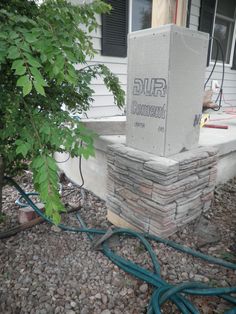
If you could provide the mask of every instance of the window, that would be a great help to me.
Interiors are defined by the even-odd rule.
[[[152,15],[152,0],[133,0],[132,3],[132,31],[135,31],[143,29],[150,28],[151,27]]]
[[[173,23],[183,26],[187,25],[188,16],[191,3],[191,0],[104,0],[112,6],[111,12],[102,16],[102,55],[117,57],[127,57],[127,42],[128,24],[130,25],[129,31],[135,31],[147,28],[155,27],[166,24]],[[131,12],[128,14],[129,7]],[[130,23],[127,22],[130,17]]]
[[[231,57],[233,54],[233,41],[235,30],[235,17],[236,5],[235,0],[218,0],[217,2],[216,9],[214,27],[214,32],[213,30],[214,37],[218,39],[222,46],[224,54],[226,64],[231,64]],[[212,61],[216,59],[217,48],[215,42],[213,42],[212,52],[211,57]],[[220,53],[217,60],[222,61],[222,57]]]
[[[205,32],[209,33],[210,36],[214,35],[220,42],[222,46],[224,54],[224,57],[226,64],[232,65],[232,69],[236,69],[236,58],[235,43],[236,29],[235,25],[236,9],[236,0],[202,0],[201,5],[199,25],[199,30]],[[210,60],[214,61],[216,59],[217,49],[216,43],[212,43],[211,40],[208,51],[208,57],[207,66]],[[222,57],[219,52],[217,59],[222,62]]]
[[[112,8],[110,14],[106,14],[102,15],[102,55],[108,56],[121,57],[127,57],[127,45],[128,23],[128,10],[129,0],[106,0],[106,2],[110,4]]]
[[[186,26],[188,17],[188,12],[190,9],[191,1],[183,0],[131,0],[132,6],[131,10],[132,14],[131,18],[132,20],[131,27],[131,31],[135,31],[139,30],[153,27],[157,27],[161,25],[174,23],[180,26]]]

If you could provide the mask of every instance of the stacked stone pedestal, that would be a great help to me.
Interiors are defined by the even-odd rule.
[[[210,147],[198,148],[190,151],[177,154],[170,157],[171,158],[160,157],[131,148],[120,144],[108,146],[108,194],[107,198],[108,218],[113,224],[120,225],[129,226],[139,230],[162,236],[168,236],[176,232],[178,227],[184,225],[197,217],[204,211],[208,210],[212,202],[216,178],[217,149]]]

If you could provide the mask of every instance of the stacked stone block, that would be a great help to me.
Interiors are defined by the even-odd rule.
[[[107,204],[108,210],[130,224],[132,226],[140,230],[163,236],[168,236],[176,231],[178,227],[188,223],[210,207],[216,180],[217,149],[210,147],[199,148],[189,151],[180,153],[167,158],[160,157],[131,148],[121,144],[108,146],[108,189]]]

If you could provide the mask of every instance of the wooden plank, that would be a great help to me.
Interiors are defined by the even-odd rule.
[[[127,228],[137,231],[141,231],[141,229],[139,229],[126,221],[122,218],[116,214],[109,210],[107,212],[107,218],[111,223],[117,227],[123,228]]]

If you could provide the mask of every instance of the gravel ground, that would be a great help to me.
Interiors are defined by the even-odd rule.
[[[58,313],[73,314],[77,313],[86,314],[137,314],[146,313],[147,306],[153,288],[122,271],[99,252],[92,249],[89,241],[85,235],[59,231],[45,222],[8,239],[0,240],[0,313],[6,314],[11,313],[17,314],[24,313],[39,314]],[[224,185],[217,187],[214,204],[205,216],[180,230],[171,239],[206,253],[235,262],[236,258],[235,238],[236,212],[236,178]],[[205,282],[213,286],[229,286],[236,285],[236,272],[215,265],[211,265],[196,258],[178,252],[161,244],[154,243],[153,247],[158,256],[161,266],[162,277],[170,283],[193,280]],[[106,220],[106,204],[91,193],[86,192],[86,206],[90,210],[81,209],[80,214],[87,224],[92,227],[107,228],[110,224]],[[150,269],[151,265],[150,261],[142,246],[134,239],[122,239],[116,239],[111,243],[119,253]],[[17,192],[11,187],[4,187],[4,211],[7,215],[6,221],[0,225],[0,231],[4,230],[17,224],[17,207],[14,202],[18,196]],[[208,298],[196,297],[192,299],[199,308],[201,313],[221,313],[230,308],[229,304],[217,298]],[[81,201],[80,190],[65,180],[63,186],[63,202],[79,205]],[[210,244],[205,243],[211,238],[201,234],[201,227],[207,220],[215,233]],[[25,174],[17,180],[26,191],[32,191],[29,174]],[[72,225],[79,225],[74,212],[63,217],[63,221]],[[163,309],[163,313],[178,313],[175,307],[167,303]]]

